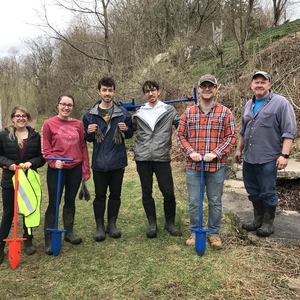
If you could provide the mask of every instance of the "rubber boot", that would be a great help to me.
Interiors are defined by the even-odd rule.
[[[52,234],[52,233],[47,230],[47,228],[54,229],[55,221],[55,215],[47,214],[46,212],[45,216],[44,227],[45,248],[45,253],[49,255],[51,255],[53,254],[51,246]]]
[[[75,207],[70,207],[72,208],[63,208],[63,218],[64,228],[66,231],[64,235],[64,240],[71,243],[72,244],[80,244],[82,241],[82,239],[74,234],[73,230],[74,222],[75,211]]]
[[[25,222],[25,218],[23,215],[23,228],[24,232],[23,234],[23,238],[26,238],[26,240],[24,240],[25,251],[27,255],[31,255],[35,253],[36,251],[35,247],[34,247],[32,242],[33,238],[32,232],[32,228],[28,229],[26,226]],[[29,233],[30,231],[30,235]]]
[[[148,218],[149,225],[148,229],[146,233],[146,236],[149,238],[156,238],[157,236],[157,226],[156,217],[150,216]]]
[[[0,264],[2,264],[4,259],[4,254],[5,242],[1,241],[3,242],[0,242]]]
[[[26,239],[25,241],[24,239],[25,251],[27,255],[31,255],[35,253],[36,252],[36,248],[34,247],[32,242],[33,238],[33,235],[25,234],[24,233],[23,238],[27,238]]]
[[[179,237],[183,235],[182,234],[180,230],[176,227],[174,222],[175,218],[176,217],[172,217],[167,220],[166,221],[165,226],[164,224],[164,229],[166,229],[170,234],[170,235]]]
[[[149,224],[149,226],[146,232],[146,236],[149,238],[156,238],[157,236],[157,231],[156,212],[156,208],[155,204],[154,199],[149,199],[151,200],[143,200],[143,205]]]
[[[254,231],[258,229],[262,225],[263,221],[264,214],[264,210],[263,206],[262,201],[261,201],[252,202],[252,203],[254,211],[254,219],[252,222],[244,223],[242,224],[242,228],[248,231]]]
[[[165,222],[164,229],[166,229],[170,234],[170,235],[179,237],[183,235],[182,234],[180,230],[175,226],[175,217],[176,207],[176,203],[175,201],[173,202],[164,202],[164,209],[166,224]]]
[[[116,223],[118,215],[121,202],[118,200],[113,200],[109,199],[108,202],[108,224],[106,230],[110,237],[115,238],[119,238],[121,237],[121,233],[116,226]]]
[[[257,230],[257,235],[263,237],[267,237],[274,233],[273,223],[275,218],[275,216],[276,206],[274,207],[264,207],[264,209],[263,224]]]
[[[100,242],[105,240],[106,236],[104,224],[104,218],[105,206],[105,202],[95,202],[94,200],[93,205],[95,218],[96,224],[96,232],[94,236],[95,241]]]

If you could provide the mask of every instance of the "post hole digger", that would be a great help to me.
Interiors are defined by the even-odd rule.
[[[210,231],[211,230],[207,230],[203,229],[203,211],[204,191],[204,187],[205,189],[204,182],[204,171],[205,163],[204,165],[204,160],[203,157],[201,161],[200,178],[200,193],[199,214],[199,228],[192,229],[195,233],[195,249],[197,253],[199,256],[203,256],[206,249],[206,233]]]
[[[59,215],[59,209],[61,194],[61,189],[62,173],[62,169],[58,169],[58,180],[57,189],[56,204],[55,219],[54,228],[47,228],[45,229],[51,233],[51,248],[54,256],[58,256],[59,253],[61,249],[62,239],[62,233],[66,232],[66,230],[64,229],[58,229]],[[46,159],[50,160],[71,161],[73,161],[73,158],[61,158],[49,157]]]
[[[21,242],[27,239],[25,238],[17,238],[18,210],[17,205],[18,207],[18,177],[19,169],[24,168],[21,166],[16,166],[15,177],[14,198],[14,223],[13,238],[9,238],[2,240],[9,243],[8,258],[11,266],[14,271],[17,267],[20,261],[21,255]]]
[[[14,214],[13,218],[14,222],[14,227],[13,238],[7,238],[2,240],[9,243],[8,259],[13,270],[15,270],[20,262],[21,252],[21,242],[25,240],[25,244],[28,238],[32,237],[31,228],[39,225],[40,221],[40,211],[41,195],[40,180],[39,176],[36,171],[30,169],[24,170],[24,165],[23,164],[16,166],[15,173],[12,179],[14,187]],[[21,238],[17,238],[17,233],[18,213],[23,214],[23,220],[25,227],[26,225],[28,235]]]

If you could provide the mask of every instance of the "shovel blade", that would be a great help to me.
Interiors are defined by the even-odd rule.
[[[192,229],[195,233],[195,248],[196,252],[199,256],[203,256],[206,248],[206,233],[211,231],[207,229],[197,228],[199,229]]]
[[[203,256],[205,252],[206,248],[206,232],[196,232],[195,237],[195,249],[198,256]]]
[[[66,232],[66,230],[50,229],[47,228],[48,231],[52,232],[51,242],[51,246],[52,250],[54,256],[58,256],[61,249],[62,243],[62,233]]]
[[[24,240],[26,240],[26,238],[14,238],[12,239],[4,239],[4,241],[9,243],[8,250],[8,259],[12,269],[14,270],[17,268],[20,261],[21,255],[21,242]]]

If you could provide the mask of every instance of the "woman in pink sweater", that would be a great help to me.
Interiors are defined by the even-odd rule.
[[[58,178],[58,169],[62,169],[61,195],[64,188],[65,190],[64,197],[63,216],[64,228],[66,231],[64,237],[65,241],[75,244],[80,244],[82,240],[73,233],[73,229],[75,212],[75,199],[82,179],[89,179],[90,175],[89,158],[86,143],[84,139],[84,131],[82,122],[76,119],[70,117],[75,105],[74,99],[71,95],[63,94],[58,98],[57,105],[58,115],[51,118],[45,121],[42,127],[41,136],[42,154],[48,164],[47,175],[47,182],[49,199],[49,203],[45,215],[45,225],[44,229],[45,239],[45,252],[50,255],[52,254],[51,243],[51,232],[47,231],[46,228],[54,228],[56,205]],[[67,158],[73,158],[74,161],[49,160],[48,157]]]

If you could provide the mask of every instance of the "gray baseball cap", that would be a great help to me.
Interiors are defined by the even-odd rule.
[[[209,82],[215,85],[217,85],[217,81],[215,77],[214,76],[210,74],[205,74],[207,75],[203,75],[199,80],[198,84],[199,86],[204,82]]]
[[[253,80],[256,76],[260,75],[263,76],[266,80],[271,81],[271,77],[267,72],[263,71],[257,71],[257,73],[256,71],[252,77]]]

